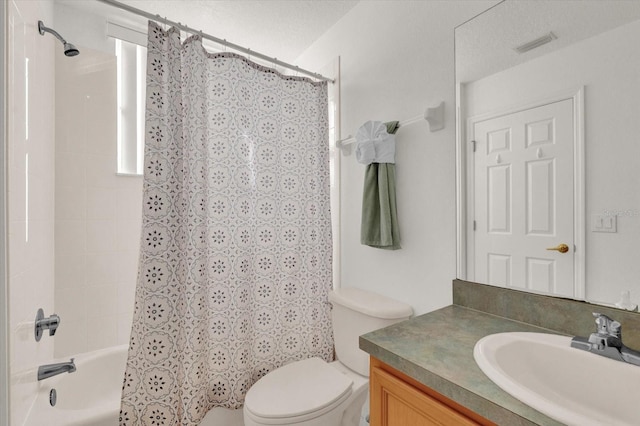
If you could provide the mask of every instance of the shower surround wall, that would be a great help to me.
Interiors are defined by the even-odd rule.
[[[54,340],[46,334],[39,343],[35,341],[33,331],[34,318],[38,308],[43,308],[47,316],[54,311],[54,49],[61,47],[53,37],[39,36],[37,25],[39,18],[49,25],[53,25],[53,1],[10,0],[7,5],[8,31],[7,95],[8,103],[7,183],[8,245],[8,290],[10,397],[10,425],[22,425],[35,401],[38,385],[35,372],[37,366],[52,361]]]
[[[142,204],[142,177],[116,175],[117,105],[116,55],[83,47],[80,39],[74,41],[81,53],[78,57],[66,58],[61,51],[56,52],[56,72],[55,229],[55,309],[63,321],[56,335],[55,356],[61,357],[121,344],[128,343],[131,326],[137,270]]]

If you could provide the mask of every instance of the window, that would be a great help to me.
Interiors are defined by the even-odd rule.
[[[145,120],[146,48],[120,39],[116,39],[117,75],[117,153],[117,174],[141,175],[143,166],[144,132]]]

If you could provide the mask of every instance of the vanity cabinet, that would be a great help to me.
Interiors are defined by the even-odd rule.
[[[370,363],[370,426],[404,426],[461,425],[494,425],[496,424],[473,412],[375,358],[371,356]]]

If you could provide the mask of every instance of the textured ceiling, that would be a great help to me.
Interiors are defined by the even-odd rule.
[[[359,2],[354,0],[199,0],[120,0],[120,2],[189,26],[190,27],[284,61],[292,62],[307,48]],[[141,28],[146,28],[146,20],[94,0],[56,0],[56,2],[102,15],[114,21]]]
[[[456,77],[459,82],[473,81],[538,57],[630,22],[640,19],[640,0],[508,0],[487,11],[457,28],[455,32],[456,66]],[[550,43],[523,54],[518,54],[513,48],[544,35],[552,31],[558,38]]]

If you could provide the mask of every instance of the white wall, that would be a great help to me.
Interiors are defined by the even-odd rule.
[[[53,339],[46,333],[38,343],[34,338],[34,319],[38,308],[43,308],[46,316],[53,313],[54,303],[54,55],[55,40],[52,36],[43,37],[38,33],[37,22],[42,19],[48,26],[53,24],[52,1],[11,0],[8,9],[9,28],[8,75],[9,81],[7,94],[10,107],[8,113],[7,173],[8,189],[7,199],[8,217],[8,265],[10,352],[10,425],[22,425],[35,399],[37,386],[36,374],[37,366],[53,360]]]
[[[640,145],[637,138],[640,133],[640,103],[637,96],[640,91],[640,44],[636,43],[640,37],[640,21],[636,21],[523,64],[466,85],[468,117],[538,100],[569,89],[585,86],[586,222],[586,298],[591,301],[613,303],[619,300],[621,290],[632,290],[632,299],[637,303],[640,299],[640,263],[638,259],[638,242],[640,238],[640,178],[638,171],[640,160]],[[596,233],[590,231],[591,215],[619,211],[617,233]]]
[[[115,42],[113,38],[106,37],[106,17],[91,13],[56,2],[54,11],[56,24],[60,33],[70,42],[77,46],[83,46],[111,54],[115,53]]]
[[[56,53],[56,86],[55,221],[56,241],[55,264],[55,310],[64,319],[55,340],[55,357],[61,357],[121,344],[128,344],[131,326],[136,283],[142,208],[142,177],[116,176],[117,96],[115,55],[84,47],[81,40],[73,41],[82,53],[72,58],[64,56],[60,48]]]
[[[399,130],[396,140],[397,200],[402,249],[397,251],[380,250],[360,245],[360,223],[364,168],[352,155],[343,158],[341,166],[341,209],[342,255],[341,285],[361,287],[410,303],[418,315],[452,303],[451,282],[456,275],[455,216],[454,39],[454,27],[493,5],[496,1],[362,1],[306,51],[296,63],[308,69],[321,69],[337,56],[341,56],[341,127],[342,137],[352,134],[367,120],[405,120],[422,114],[426,108],[444,101],[446,109],[446,129],[431,134],[427,122],[420,122]]]
[[[341,167],[342,203],[341,228],[342,235],[341,285],[364,287],[411,303],[419,314],[451,303],[451,279],[455,277],[455,135],[453,113],[454,109],[454,54],[453,49],[454,27],[493,5],[497,1],[362,1],[301,56],[297,62],[300,66],[310,69],[321,69],[341,55],[341,104],[342,109],[341,126],[343,136],[353,132],[368,119],[403,120],[422,114],[427,106],[434,106],[442,100],[446,102],[447,128],[431,134],[425,121],[399,131],[397,138],[397,183],[398,209],[403,249],[395,252],[373,249],[359,244],[361,202],[364,167],[357,163],[353,155],[343,158]],[[99,39],[104,24],[94,16],[75,16],[79,13],[61,5],[56,7],[56,16],[65,30],[65,36],[75,43],[106,51],[109,47]]]

